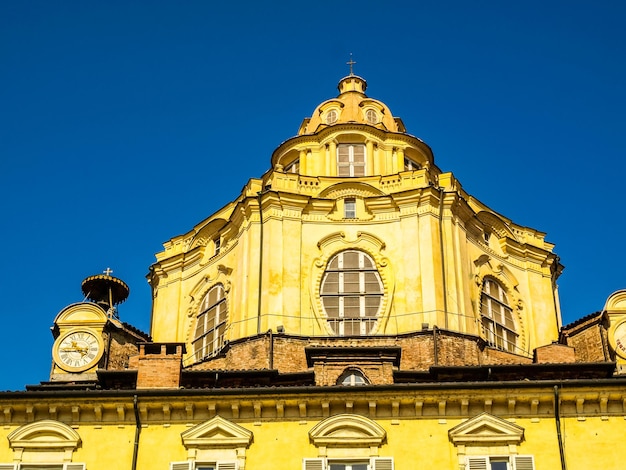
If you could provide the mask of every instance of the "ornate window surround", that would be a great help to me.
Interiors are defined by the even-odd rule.
[[[9,446],[14,452],[13,462],[18,463],[29,463],[35,461],[29,457],[31,452],[37,453],[37,462],[41,462],[42,454],[45,454],[45,463],[60,464],[71,462],[73,453],[81,443],[81,439],[78,433],[68,425],[59,421],[51,420],[41,420],[21,426],[8,435]],[[81,464],[76,464],[79,469]]]
[[[246,451],[252,442],[253,433],[239,425],[216,415],[214,418],[199,424],[181,433],[182,442],[187,451],[188,460],[183,462],[171,462],[170,467],[174,469],[186,470],[195,468],[204,462],[210,462],[215,463],[218,469],[231,470],[245,470]]]
[[[388,259],[384,254],[386,246],[384,242],[373,234],[358,231],[352,239],[344,232],[335,232],[325,237],[318,242],[319,256],[314,259],[311,268],[311,282],[309,294],[311,299],[311,304],[315,315],[320,321],[320,325],[325,334],[335,336],[328,323],[328,318],[323,307],[320,294],[321,284],[326,267],[330,259],[341,251],[352,250],[362,251],[372,258],[378,271],[383,288],[383,293],[376,324],[368,335],[373,335],[385,331],[386,323],[388,321],[395,284],[395,278]]]
[[[470,461],[477,467],[471,466],[469,468],[486,468],[489,457],[505,458],[528,465],[530,461],[530,467],[522,467],[530,469],[534,468],[534,460],[532,456],[519,456],[519,447],[524,439],[524,428],[520,426],[486,412],[483,412],[450,429],[448,433],[450,440],[457,449],[459,470],[467,469]]]
[[[221,284],[223,289],[223,293],[228,309],[229,295],[231,288],[231,283],[229,279],[232,269],[220,264],[211,268],[211,271],[201,278],[191,290],[188,295],[189,301],[187,312],[188,323],[186,340],[188,353],[185,363],[189,363],[196,362],[193,344],[195,339],[196,324],[201,305],[206,295],[216,286]],[[227,338],[228,334],[228,325],[230,321],[230,315],[227,320],[226,331],[224,337],[224,342]]]
[[[519,282],[512,272],[505,266],[499,262],[495,267],[491,265],[496,261],[487,255],[481,255],[474,263],[477,267],[474,279],[476,287],[473,300],[476,317],[476,322],[478,330],[482,336],[482,315],[481,306],[483,285],[486,278],[491,278],[500,284],[508,298],[510,308],[511,308],[516,327],[515,331],[518,335],[518,341],[515,353],[522,355],[527,355],[526,351],[528,340],[522,314],[524,309],[524,303],[518,290]]]

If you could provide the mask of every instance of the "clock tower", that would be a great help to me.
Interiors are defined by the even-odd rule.
[[[110,356],[112,331],[124,326],[117,318],[116,306],[126,300],[129,294],[129,287],[121,280],[110,275],[112,271],[108,268],[103,274],[87,277],[81,285],[85,300],[66,307],[56,316],[52,330],[55,340],[52,351],[53,362],[50,380],[54,382],[93,382],[97,380],[97,370],[106,369]]]

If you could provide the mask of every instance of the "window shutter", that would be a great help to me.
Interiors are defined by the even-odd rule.
[[[303,470],[324,470],[324,459],[318,458],[314,459],[303,459]]]
[[[14,464],[0,464],[0,470],[14,470],[16,469],[16,465]]]
[[[534,470],[535,468],[534,463],[534,459],[532,455],[525,456],[514,456],[514,470]]]
[[[86,467],[84,463],[68,463],[64,465],[64,470],[85,470]]]
[[[372,461],[372,466],[373,470],[394,470],[394,467],[393,458],[373,458]]]
[[[192,462],[188,461],[184,461],[186,462],[174,462],[170,463],[170,470],[191,470],[193,469],[192,464]]]
[[[466,464],[466,470],[488,470],[488,464],[487,457],[468,457]]]
[[[218,462],[217,465],[217,470],[237,470],[237,462]]]

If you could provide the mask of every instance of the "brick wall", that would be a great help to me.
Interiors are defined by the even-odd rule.
[[[573,347],[556,343],[536,348],[534,358],[534,362],[539,363],[571,363],[576,361],[575,349]]]
[[[267,334],[231,343],[223,354],[206,362],[192,366],[190,370],[256,370],[269,368],[270,360],[270,350],[273,349],[273,368],[281,373],[290,373],[314,370],[317,385],[333,385],[345,370],[351,367],[357,367],[373,384],[382,384],[393,383],[393,371],[397,368],[389,361],[379,361],[373,362],[365,358],[355,362],[331,360],[309,367],[305,351],[305,347],[330,347],[335,348],[366,347],[401,347],[400,370],[407,371],[428,371],[431,366],[435,365],[435,353],[433,331],[420,331],[411,335],[355,338],[333,337],[298,337],[276,334],[271,337]],[[437,339],[437,366],[468,366],[488,364],[529,364],[534,359],[487,347],[475,337],[439,330],[436,335]]]
[[[125,335],[117,331],[110,331],[104,338],[105,342],[110,341],[110,347],[108,351],[108,356],[106,362],[106,370],[123,370],[129,367],[129,358],[138,354],[139,350],[136,339],[132,341]]]
[[[129,363],[129,369],[138,369],[137,378],[137,389],[148,388],[178,388],[180,384],[180,379],[182,363],[183,346],[179,344],[150,343],[152,344],[141,344],[138,355],[131,357]]]
[[[608,320],[604,314],[600,313],[596,313],[588,316],[575,323],[563,328],[561,334],[561,342],[573,347],[575,351],[576,362],[602,362],[610,359],[610,354],[608,347],[608,339],[607,334],[608,324]]]

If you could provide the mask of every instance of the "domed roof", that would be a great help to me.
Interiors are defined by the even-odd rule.
[[[365,93],[368,84],[364,78],[351,74],[340,80],[338,86],[339,94],[336,98],[325,101],[317,107],[310,118],[305,119],[300,127],[298,135],[313,134],[324,128],[338,124],[353,123],[365,124],[392,132],[406,132],[402,121],[398,118],[394,118],[389,108],[381,101],[369,98]]]

